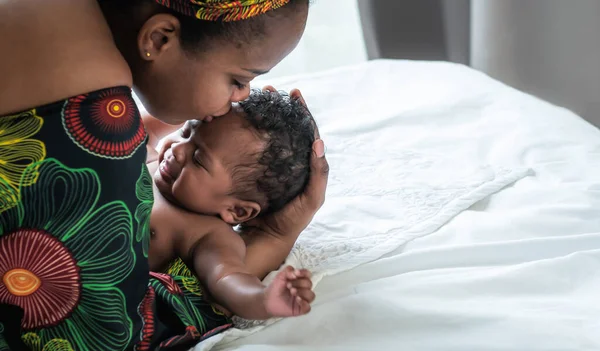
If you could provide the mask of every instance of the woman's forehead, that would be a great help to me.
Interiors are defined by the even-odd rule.
[[[300,40],[304,31],[306,20],[306,14],[299,12],[290,16],[280,17],[266,17],[263,33],[256,36],[256,40],[221,42],[221,54],[225,60],[235,63],[239,67],[243,69],[254,70],[258,73],[264,73],[271,70],[275,66],[295,48]]]

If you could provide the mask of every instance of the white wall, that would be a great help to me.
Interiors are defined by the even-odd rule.
[[[315,72],[344,65],[362,62],[367,60],[367,55],[362,33],[358,9],[357,0],[312,0],[309,12],[306,29],[302,39],[295,50],[268,74],[260,77],[260,81],[268,81],[268,79],[281,76]]]
[[[596,125],[600,126],[600,1],[596,0],[473,0],[471,16],[471,65],[510,85],[572,110]]]

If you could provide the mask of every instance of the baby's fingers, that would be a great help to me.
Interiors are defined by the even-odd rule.
[[[287,267],[286,268],[286,273],[287,271],[286,277],[291,280],[293,279],[304,278],[310,278],[312,275],[308,270],[304,269],[293,269],[293,267],[289,266]]]
[[[298,278],[297,274],[295,274],[299,271],[295,270],[292,266],[286,266],[283,271],[284,277],[285,275],[286,280],[290,281],[294,280]]]
[[[310,279],[304,278],[298,278],[300,279],[293,280],[287,283],[287,288],[290,289],[294,288],[299,289],[311,289],[312,287],[312,282]]]
[[[297,276],[298,277],[311,278],[312,275],[311,272],[306,269],[298,269],[300,270],[296,270],[295,273]]]
[[[304,301],[308,303],[312,303],[315,300],[316,296],[314,292],[312,290],[308,289],[297,289],[296,294],[296,298],[299,298]]]
[[[296,299],[294,306],[294,315],[298,316],[299,315],[303,315],[308,313],[311,309],[310,303],[303,299],[299,297],[294,298]]]

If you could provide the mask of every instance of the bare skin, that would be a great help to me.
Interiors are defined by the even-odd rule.
[[[324,198],[317,197],[320,191],[326,191],[328,166],[324,156],[324,145],[320,138],[318,128],[315,128],[315,140],[317,140],[313,146],[313,156],[311,160],[311,170],[309,183],[304,193],[285,207],[277,216],[269,215],[264,217],[252,219],[244,223],[239,234],[246,244],[245,268],[252,274],[262,279],[270,272],[278,269],[287,257],[301,232],[295,232],[282,229],[289,222],[303,218],[301,212],[303,207],[319,208],[323,204]],[[164,138],[158,154],[150,145],[157,145],[158,140],[150,140],[149,142],[147,162],[162,162],[166,152],[175,143],[182,142],[182,137],[178,130]],[[151,135],[161,135],[165,134],[164,123],[157,128],[148,130]],[[290,92],[290,96],[306,104],[299,90],[295,89]],[[263,89],[276,92],[274,86],[267,86]],[[304,217],[307,225],[312,218]],[[156,128],[157,124],[150,124]]]
[[[192,55],[180,45],[181,27],[176,17],[162,12],[163,8],[154,1],[148,0],[129,14],[121,15],[120,8],[133,2],[118,0],[0,0],[0,45],[3,49],[0,61],[0,118],[39,106],[93,91],[118,86],[133,87],[150,113],[164,123],[175,125],[189,119],[206,120],[225,113],[231,108],[231,103],[245,99],[248,94],[248,83],[258,75],[271,69],[297,45],[304,29],[308,7],[296,7],[285,16],[277,16],[274,12],[265,17],[265,34],[243,50],[225,39],[198,56]],[[325,159],[323,142],[319,140],[313,145],[312,174],[307,190],[280,212],[250,222],[242,229],[246,247],[231,243],[231,247],[221,248],[211,241],[209,233],[185,233],[215,250],[208,252],[197,251],[184,257],[193,260],[198,269],[198,275],[216,283],[208,289],[216,294],[228,297],[228,287],[243,285],[200,270],[209,266],[201,261],[226,250],[233,250],[238,260],[243,262],[245,271],[231,270],[233,278],[256,280],[279,266],[290,251],[294,242],[324,202],[328,167]],[[286,284],[299,274],[281,277],[276,292],[292,291]],[[278,306],[253,311],[253,316],[269,317]],[[129,310],[140,302],[136,297],[125,294]],[[173,238],[177,253],[187,251],[177,236]],[[108,185],[124,185],[121,179],[117,176],[107,180]],[[265,294],[256,292],[244,301],[251,303]],[[13,327],[20,321],[11,315],[7,319]],[[52,138],[46,138],[46,145],[56,147]],[[1,343],[9,333],[7,328],[0,336]],[[21,342],[15,329],[13,342]],[[113,306],[120,306],[116,300],[108,302]],[[60,149],[53,154],[60,158]],[[138,277],[146,274],[136,271]]]
[[[302,315],[310,312],[310,305],[315,297],[309,272],[305,270],[298,270],[288,267],[278,274],[272,283],[267,287],[249,270],[245,262],[247,253],[244,241],[229,225],[219,218],[191,213],[176,206],[164,198],[156,186],[153,187],[155,200],[151,216],[152,237],[149,252],[149,263],[151,271],[163,271],[171,261],[179,257],[190,266],[213,300],[220,305],[225,313],[232,313],[241,317],[251,319],[265,319],[273,317],[285,317]],[[159,162],[152,157],[148,167],[151,173],[156,172]]]
[[[114,43],[110,30],[96,1],[92,0],[69,0],[35,1],[5,0],[0,2],[0,47],[5,49],[0,57],[0,116],[18,112],[33,107],[60,100],[75,95],[108,87],[123,85],[131,87],[133,83],[130,69]]]
[[[227,112],[232,101],[242,100],[248,95],[247,84],[258,75],[243,69],[247,68],[268,71],[292,50],[300,39],[306,18],[306,11],[298,14],[296,19],[273,24],[272,31],[267,25],[269,39],[263,42],[270,45],[274,51],[253,47],[245,51],[245,55],[232,55],[229,48],[224,48],[203,61],[190,58],[182,49],[177,39],[179,26],[172,16],[155,16],[148,20],[132,42],[123,43],[127,48],[118,48],[110,28],[96,0],[55,0],[51,1],[33,0],[2,0],[0,4],[0,46],[6,49],[0,57],[0,117],[83,93],[115,86],[139,86],[156,113],[152,114],[161,121],[175,125],[190,118],[202,119]],[[243,230],[243,237],[247,245],[246,264],[249,272],[260,277],[277,268],[286,257],[297,237],[324,202],[328,168],[322,140],[314,143],[313,170],[309,186],[305,192],[280,212],[248,223]],[[163,87],[170,84],[176,88],[152,92],[153,87]],[[192,92],[194,96],[182,96],[181,91]],[[178,108],[177,115],[173,115],[171,105]],[[231,79],[240,80],[241,86],[234,84]],[[172,91],[172,97],[160,94]],[[155,96],[163,96],[163,100],[156,101]],[[295,96],[301,98],[300,92],[294,91]],[[211,95],[216,91],[218,86],[218,96]]]
[[[241,236],[231,226],[251,220],[261,212],[261,205],[250,200],[240,198],[232,192],[233,182],[232,167],[247,162],[247,154],[240,151],[260,152],[266,145],[244,122],[246,114],[238,108],[233,108],[230,112],[208,123],[191,120],[172,136],[177,140],[159,154],[148,145],[147,164],[153,180],[155,202],[151,214],[151,223],[152,236],[149,253],[149,262],[151,270],[164,271],[168,264],[180,257],[196,275],[211,297],[221,305],[223,310],[250,319],[297,316],[307,313],[314,298],[309,272],[288,267],[277,275],[273,282],[267,287],[249,270],[252,266],[252,256],[248,262],[246,246]]]

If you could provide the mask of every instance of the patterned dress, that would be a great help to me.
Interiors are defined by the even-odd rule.
[[[149,219],[153,203],[152,180],[145,165],[147,136],[129,87],[115,87],[81,95],[9,116],[0,117],[0,350],[143,350],[184,349],[192,346],[201,340],[231,326],[230,321],[205,300],[197,280],[182,276],[148,272]]]

